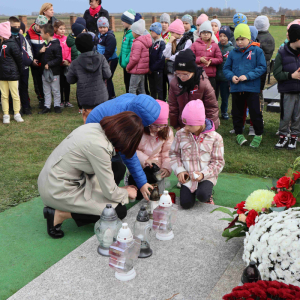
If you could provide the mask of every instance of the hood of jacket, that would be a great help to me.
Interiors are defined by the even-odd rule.
[[[41,36],[41,33],[36,32],[33,27],[34,27],[35,23],[31,25],[27,32],[30,36],[31,40],[34,36],[35,37],[38,39],[39,39],[43,40]]]
[[[98,52],[94,51],[88,51],[90,52],[82,53],[77,59],[79,64],[82,68],[88,72],[93,73],[97,71],[99,69],[101,61],[101,56]]]
[[[67,42],[70,46],[71,47],[75,45],[75,41],[76,37],[71,34],[69,34],[67,38]]]
[[[201,133],[206,134],[210,132],[215,131],[215,127],[214,122],[210,119],[205,119],[205,126],[206,126],[205,130]]]
[[[159,116],[161,108],[157,101],[156,101],[150,96],[144,94],[140,94],[133,99],[128,104],[128,108],[127,106],[128,111],[131,111],[137,114],[142,120],[144,127],[146,127],[156,121]]]
[[[244,49],[242,49],[237,46],[234,48],[234,51],[239,51],[244,53],[244,52],[248,51],[251,46],[253,46],[260,47],[260,43],[251,41],[249,45]]]
[[[58,40],[62,42],[64,42],[68,39],[67,38],[66,36],[62,36],[55,34],[54,34],[53,38]]]
[[[152,45],[152,39],[150,34],[146,34],[146,35],[139,36],[138,38],[133,41],[139,41],[144,44],[146,48],[150,48]]]

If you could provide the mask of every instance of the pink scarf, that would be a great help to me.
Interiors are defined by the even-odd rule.
[[[98,6],[98,7],[94,9],[90,7],[89,10],[91,16],[93,17],[97,14],[98,14],[101,8],[101,5]]]

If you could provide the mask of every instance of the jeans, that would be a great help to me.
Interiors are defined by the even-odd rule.
[[[196,191],[193,193],[191,193],[190,189],[184,185],[181,185],[180,194],[180,204],[184,209],[188,209],[193,207],[195,203],[196,199],[194,198],[198,197],[196,198],[201,202],[207,202],[210,198],[212,194],[213,187],[213,183],[211,181],[205,180],[203,181],[198,183],[198,187]]]
[[[145,81],[145,75],[131,74],[130,81],[129,93],[137,95],[138,94],[146,94],[144,85]]]
[[[227,113],[228,109],[228,100],[230,95],[229,82],[227,81],[217,81],[216,84],[217,90],[216,88],[216,93],[217,101],[220,93],[222,102],[221,105],[221,113],[223,114]]]

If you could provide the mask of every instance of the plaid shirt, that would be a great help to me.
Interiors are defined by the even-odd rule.
[[[204,176],[202,181],[207,180],[211,181],[216,186],[218,175],[222,170],[225,164],[224,155],[224,146],[222,136],[213,130],[201,133],[198,139],[196,141],[191,133],[187,134],[183,128],[177,132],[170,151],[171,167],[177,177],[179,173],[186,171],[189,173],[190,178],[194,178],[192,173],[195,171],[203,173]],[[192,180],[192,186],[190,189],[193,194],[197,188],[198,182]]]

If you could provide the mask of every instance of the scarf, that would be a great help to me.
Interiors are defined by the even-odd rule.
[[[89,10],[91,16],[93,17],[97,14],[98,14],[101,8],[101,5],[98,6],[98,7],[94,9],[90,7]]]
[[[177,77],[180,89],[181,89],[180,93],[177,95],[176,95],[177,97],[187,92],[188,93],[192,90],[193,90],[196,85],[199,85],[200,77],[201,76],[203,72],[203,68],[202,67],[198,67],[195,73],[190,79],[186,81],[182,81],[179,77]]]

